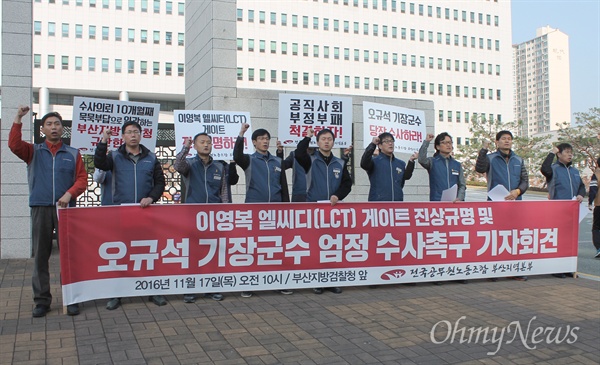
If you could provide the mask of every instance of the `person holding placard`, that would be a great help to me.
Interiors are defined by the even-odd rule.
[[[299,142],[295,151],[295,157],[298,162],[304,169],[307,174],[307,202],[328,201],[334,206],[351,192],[352,182],[349,172],[346,167],[346,161],[333,155],[332,152],[335,140],[335,135],[331,130],[327,129],[320,130],[317,135],[317,140],[318,150],[311,155],[308,152],[309,145],[314,132],[312,128],[307,131],[307,135],[303,140]],[[342,287],[332,287],[327,289],[336,294],[342,293]],[[313,288],[314,294],[323,294],[323,288]]]
[[[434,142],[435,154],[431,157],[427,157],[427,150],[430,143],[434,138],[434,134],[427,134],[426,138],[423,142],[418,154],[418,163],[427,170],[429,174],[430,197],[430,201],[441,201],[443,191],[451,188],[457,184],[457,191],[456,196],[452,201],[464,201],[466,193],[466,183],[462,167],[460,163],[452,157],[453,149],[453,139],[448,133],[444,132],[437,135]]]
[[[418,153],[414,153],[409,159],[408,164],[394,156],[394,146],[395,140],[392,134],[385,132],[374,138],[367,147],[361,159],[361,167],[367,172],[370,182],[370,187],[368,201],[404,201],[403,189],[406,180],[411,179],[415,165],[415,160],[418,156]],[[380,152],[377,156],[373,156],[377,148]]]
[[[161,166],[155,154],[141,144],[141,126],[136,122],[125,122],[121,129],[124,143],[115,151],[107,152],[107,144],[110,137],[114,133],[108,128],[103,129],[102,138],[96,148],[94,156],[94,164],[97,169],[112,172],[112,196],[114,205],[139,203],[142,208],[146,208],[160,199],[165,187],[165,177]],[[162,306],[167,304],[166,298],[162,295],[155,295],[148,298],[156,305]],[[121,303],[120,298],[112,298],[107,304],[107,310],[113,310],[119,307]]]
[[[227,162],[219,160],[213,160],[211,155],[212,151],[212,137],[206,133],[198,133],[193,138],[186,138],[183,146],[181,150],[177,155],[174,164],[175,170],[181,174],[186,188],[186,194],[184,198],[184,203],[231,203],[231,186],[237,184],[239,177],[237,173],[235,163],[228,164]],[[196,294],[185,294],[183,298],[185,303],[194,303],[196,299]],[[207,293],[206,296],[220,302],[224,296],[220,293]],[[192,143],[197,153],[194,157],[187,158]]]
[[[282,159],[276,156],[271,155],[268,150],[270,144],[271,136],[267,130],[261,128],[253,132],[251,138],[256,151],[252,154],[243,154],[244,142],[244,135],[249,128],[249,124],[243,123],[235,143],[233,152],[234,160],[245,172],[246,182],[246,194],[245,203],[252,203],[281,202],[289,202],[289,196],[285,171]],[[250,297],[254,294],[249,291],[242,291],[241,297]],[[281,293],[286,295],[293,294],[293,290],[280,290]]]
[[[52,251],[54,231],[58,232],[58,226],[57,207],[65,208],[75,206],[77,196],[86,191],[87,181],[87,174],[79,150],[62,143],[63,125],[61,114],[54,112],[48,113],[42,117],[42,125],[41,130],[45,137],[45,141],[38,144],[32,144],[22,140],[22,118],[30,112],[29,106],[19,106],[18,110],[8,137],[8,146],[13,153],[27,164],[27,170],[29,185],[29,205],[31,209],[32,241],[32,252],[34,260],[34,266],[32,278],[33,297],[35,306],[32,312],[32,317],[43,317],[49,312],[52,299],[50,288],[49,260]],[[69,304],[67,308],[67,315],[78,315],[80,312],[78,304]]]

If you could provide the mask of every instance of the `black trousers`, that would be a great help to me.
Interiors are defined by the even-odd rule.
[[[595,206],[593,212],[592,237],[594,246],[597,250],[600,249],[600,206]]]
[[[55,228],[58,236],[58,222],[56,206],[42,206],[38,207],[31,207],[32,227],[32,238],[34,265],[32,280],[34,303],[44,305],[50,306],[52,299],[50,288],[49,260],[52,251],[53,233]]]

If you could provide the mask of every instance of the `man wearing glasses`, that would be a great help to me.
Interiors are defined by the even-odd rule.
[[[414,153],[410,158],[408,164],[394,156],[394,145],[395,141],[393,135],[385,131],[377,137],[374,137],[372,141],[366,148],[361,160],[361,167],[367,172],[370,182],[370,188],[368,201],[403,201],[403,189],[406,180],[411,178],[414,170],[415,164],[414,160],[418,157],[418,153]],[[377,156],[373,156],[374,152],[377,147],[381,151]]]
[[[141,126],[136,122],[125,122],[122,127],[122,136],[124,143],[116,151],[112,151],[107,154],[107,143],[113,132],[106,127],[103,132],[102,139],[97,145],[94,157],[94,164],[97,169],[112,172],[112,193],[114,205],[139,203],[142,208],[146,208],[161,198],[165,187],[165,177],[161,166],[155,154],[141,144]],[[148,299],[158,306],[167,305],[166,298],[161,295],[155,295]],[[113,298],[107,304],[107,310],[113,310],[119,307],[121,303],[120,298]]]
[[[440,201],[443,191],[450,188],[456,184],[457,186],[457,195],[453,202],[465,200],[466,184],[461,164],[452,157],[453,147],[452,137],[447,132],[442,132],[436,137],[434,142],[435,154],[431,157],[427,157],[427,150],[430,143],[434,138],[434,134],[427,134],[426,138],[423,142],[418,155],[418,162],[429,172],[430,197],[430,201]]]

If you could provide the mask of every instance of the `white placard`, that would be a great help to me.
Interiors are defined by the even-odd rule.
[[[123,143],[121,128],[125,122],[132,121],[139,123],[142,129],[141,135],[142,139],[141,143],[151,151],[155,150],[157,134],[160,104],[82,97],[74,97],[73,108],[71,140],[71,146],[78,149],[82,155],[94,155],[97,143],[101,141],[103,130],[108,127],[114,132],[109,141],[108,149],[118,149]]]
[[[505,197],[507,197],[510,193],[504,186],[499,184],[495,186],[495,187],[488,191],[488,197],[493,201],[505,201]]]
[[[457,195],[458,187],[456,183],[449,188],[442,191],[442,193],[440,201],[445,201],[452,202],[457,199]]]
[[[420,110],[411,109],[388,105],[369,102],[363,102],[363,148],[365,148],[371,143],[373,138],[378,136],[382,133],[386,132],[390,133],[394,136],[395,142],[394,148],[395,152],[407,153],[411,154],[418,151],[426,135],[426,128],[425,113]]]
[[[316,135],[319,130],[327,128],[333,131],[335,135],[334,148],[344,148],[351,145],[352,135],[352,99],[348,97],[319,95],[289,94],[283,93],[279,95],[279,113],[278,136],[280,142],[286,147],[295,147],[306,135],[307,130],[312,128]],[[310,146],[316,147],[316,138],[312,138]]]
[[[176,151],[179,152],[184,144],[185,138],[192,138],[199,133],[207,133],[212,139],[212,157],[217,160],[233,160],[233,151],[234,145],[241,128],[241,124],[246,123],[250,124],[250,128],[245,135],[245,140],[244,153],[253,153],[251,140],[252,128],[250,116],[249,112],[223,111],[201,110],[174,110],[175,141]],[[192,145],[192,154],[194,153]]]

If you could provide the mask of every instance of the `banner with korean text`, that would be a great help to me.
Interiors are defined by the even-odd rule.
[[[374,285],[575,272],[577,267],[578,205],[576,201],[517,202],[443,203],[438,202],[340,203],[336,205],[310,203],[153,205],[147,208],[128,206],[65,208],[59,210],[60,250],[64,305],[95,299],[144,295],[247,291],[342,286]]]
[[[141,136],[143,145],[152,151],[155,149],[157,135],[160,104],[156,104],[84,97],[74,97],[72,123],[71,146],[78,149],[82,155],[93,155],[97,144],[102,138],[102,133],[105,128],[111,129],[114,133],[108,143],[108,150],[116,149],[123,144],[121,128],[125,122],[134,121],[140,124],[142,131]]]
[[[363,145],[364,149],[372,142],[373,138],[378,136],[382,133],[387,132],[393,135],[396,142],[394,146],[396,152],[407,153],[411,154],[418,151],[426,135],[425,113],[420,110],[411,109],[389,105],[369,102],[364,101],[363,104],[363,130],[364,134]]]
[[[233,148],[242,124],[246,123],[250,125],[250,130],[245,137],[244,152],[249,154],[254,152],[250,139],[252,126],[249,112],[214,111],[206,110],[174,110],[175,145],[178,153],[184,144],[184,138],[192,138],[199,133],[207,133],[212,139],[212,157],[217,160],[233,160]]]
[[[348,97],[310,94],[291,94],[281,93],[279,97],[279,111],[278,138],[284,147],[296,147],[297,143],[305,137],[308,130],[312,128],[316,134],[322,129],[331,129],[335,135],[334,148],[346,148],[352,144],[352,99]],[[316,147],[316,137],[313,137],[310,146]]]

